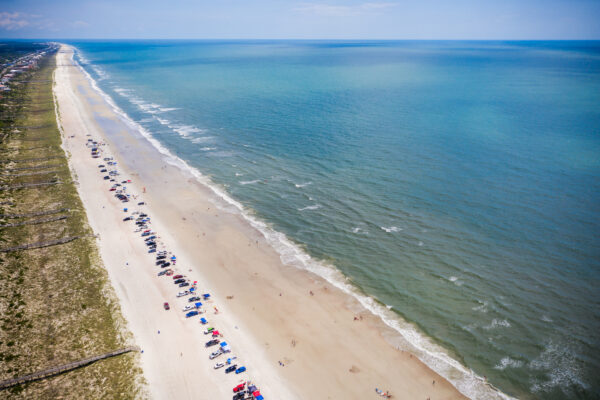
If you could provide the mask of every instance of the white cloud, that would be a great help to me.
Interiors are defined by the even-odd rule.
[[[90,24],[84,21],[79,20],[74,22],[73,21],[73,26],[77,28],[82,28],[89,27],[90,25]]]
[[[16,30],[24,27],[30,24],[29,22],[26,18],[25,20],[26,14],[21,13],[17,12],[12,13],[6,12],[0,12],[0,29],[7,30],[7,31]]]
[[[319,3],[304,3],[294,9],[295,11],[322,16],[331,16],[338,17],[359,15],[396,6],[396,3],[382,2],[377,3],[375,2],[370,2],[354,5],[335,5]]]

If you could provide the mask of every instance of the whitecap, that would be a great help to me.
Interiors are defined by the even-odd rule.
[[[161,112],[168,112],[172,111],[179,110],[179,108],[171,107],[160,107],[157,109]]]
[[[387,227],[381,226],[380,228],[385,231],[385,232],[390,233],[398,232],[402,230],[403,229],[395,226]]]
[[[239,184],[244,185],[255,184],[261,181],[257,179],[256,180],[246,181],[240,181]]]
[[[448,279],[449,281],[453,283],[457,286],[462,286],[464,282],[460,280],[459,279],[459,278],[454,276],[450,276]]]
[[[241,173],[237,173],[236,171],[235,176],[242,176],[245,174]]]
[[[299,210],[297,211],[314,210],[321,208],[321,205],[319,204],[314,204],[316,205],[312,205],[297,209]]]
[[[486,301],[480,302],[482,301],[477,301],[481,304],[480,305],[473,307],[472,310],[477,311],[479,311],[483,313],[487,313],[488,309],[487,311],[488,302]]]
[[[192,139],[190,139],[192,143],[198,144],[199,143],[203,143],[212,141],[215,138],[211,136],[205,136],[203,137],[196,137]]]
[[[169,127],[179,134],[182,137],[186,138],[190,136],[195,133],[199,133],[203,132],[202,130],[194,126],[190,125],[180,125],[176,124],[174,125],[170,125]]]
[[[171,122],[169,120],[165,119],[155,116],[153,117],[157,120],[159,120],[157,121],[163,125],[169,125]]]
[[[519,360],[512,359],[508,356],[503,358],[500,361],[494,368],[502,371],[509,367],[512,368],[520,368],[523,364],[523,362]]]
[[[507,320],[503,319],[502,320],[498,319],[493,319],[491,323],[483,328],[487,330],[498,328],[507,328],[511,327],[511,325]]]
[[[204,151],[209,151],[216,150],[216,148],[214,147],[203,147],[199,150]]]
[[[299,184],[295,184],[295,187],[298,188],[302,188],[312,184],[313,183],[309,181],[309,182]]]

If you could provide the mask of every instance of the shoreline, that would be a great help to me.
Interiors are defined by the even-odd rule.
[[[191,173],[169,163],[168,159],[156,159],[157,148],[138,140],[142,135],[124,124],[106,104],[106,100],[90,89],[81,89],[89,85],[80,70],[77,78],[79,94],[73,92],[79,121],[71,121],[70,132],[79,131],[75,139],[64,138],[72,155],[85,149],[81,142],[86,137],[81,130],[86,129],[108,143],[122,170],[135,181],[133,186],[142,185],[148,190],[143,196],[157,229],[166,243],[179,243],[168,248],[176,249],[178,258],[204,281],[209,282],[222,311],[219,323],[236,350],[244,341],[245,359],[260,359],[252,373],[268,398],[294,398],[279,391],[289,387],[302,398],[317,394],[319,398],[331,397],[362,398],[374,392],[373,387],[384,388],[399,398],[463,398],[454,387],[410,354],[393,349],[384,336],[399,335],[347,294],[312,273],[283,265],[278,254],[255,228],[248,225],[243,216],[223,209],[209,211],[221,201]],[[104,260],[114,286],[120,285],[118,260],[107,261],[105,244],[100,243]],[[158,287],[165,284],[157,278],[150,258],[139,257],[152,284]],[[101,185],[101,177],[92,169],[81,182],[93,190]],[[75,171],[96,166],[87,153],[73,161]],[[193,205],[182,206],[164,194],[164,186]],[[260,295],[236,280],[239,276],[264,291]],[[93,199],[88,199],[83,201],[89,213],[101,218],[93,207]],[[139,330],[129,318],[135,307],[131,304],[131,310],[125,314],[137,339]],[[121,222],[117,228],[124,238],[133,235]],[[326,365],[327,373],[309,371],[315,364]],[[127,290],[117,290],[122,303],[128,303]],[[273,373],[281,357],[291,361]],[[201,356],[198,363],[202,368],[212,365],[202,359],[203,351],[198,349]],[[131,160],[124,154],[132,151],[143,157]],[[208,370],[206,376],[209,382],[222,382],[212,380],[215,371]],[[196,267],[200,265],[219,265],[221,269]],[[303,388],[301,382],[311,381],[312,388]],[[153,369],[143,357],[145,371]],[[237,335],[236,326],[249,333]],[[223,278],[229,278],[232,285],[223,285]],[[290,320],[290,312],[296,313],[298,320]],[[340,332],[348,343],[339,343]],[[68,75],[76,75],[76,68],[70,68]],[[235,299],[226,302],[225,297],[233,294]],[[358,323],[352,319],[355,315],[363,317]],[[153,379],[147,375],[152,394]],[[95,232],[103,228],[92,222]],[[297,354],[300,347],[308,354]],[[316,296],[307,295],[310,289]],[[118,213],[118,204],[112,211]],[[168,176],[168,181],[158,182]],[[135,193],[142,193],[138,186]],[[248,317],[253,312],[257,317]]]

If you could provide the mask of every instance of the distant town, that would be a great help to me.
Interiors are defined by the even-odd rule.
[[[37,67],[38,60],[49,52],[58,48],[58,44],[54,43],[48,43],[44,48],[33,52],[12,60],[5,60],[1,66],[2,70],[0,74],[0,92],[6,92],[11,90],[12,81],[15,76],[22,73]]]

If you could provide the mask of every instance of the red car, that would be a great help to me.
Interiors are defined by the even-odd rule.
[[[236,393],[240,391],[244,390],[245,386],[245,382],[243,383],[242,383],[233,388],[233,392]]]
[[[177,275],[173,276],[174,281],[175,280],[178,279],[183,278],[183,275]]]
[[[165,310],[169,310],[170,308],[168,301],[167,303],[166,301],[163,305]]]

